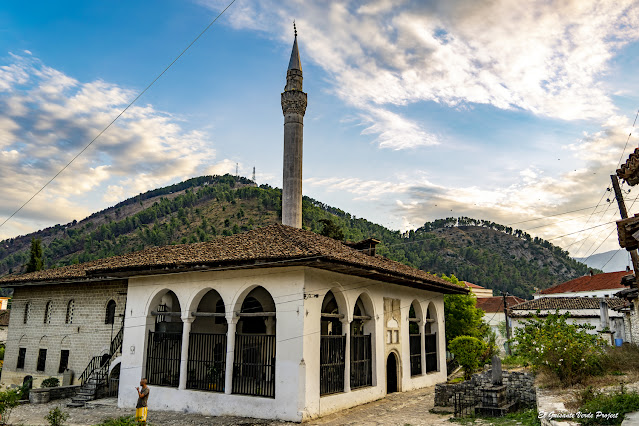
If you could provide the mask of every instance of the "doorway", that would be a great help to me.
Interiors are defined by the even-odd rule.
[[[398,391],[398,379],[397,368],[398,362],[395,353],[391,352],[387,359],[386,367],[387,394],[394,393]]]

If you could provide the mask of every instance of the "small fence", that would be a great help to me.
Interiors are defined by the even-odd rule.
[[[321,336],[320,345],[320,395],[325,395],[344,391],[345,348],[346,344],[346,336],[338,335],[329,335],[325,336]]]
[[[236,394],[251,395],[275,398],[275,335],[252,335],[236,334],[233,370],[233,383],[232,392]]]
[[[182,340],[182,333],[157,332],[149,331],[148,337],[146,371],[146,377],[149,384],[160,386],[177,387],[179,383],[180,363]]]
[[[409,336],[410,350],[410,368],[411,376],[418,375],[422,373],[421,349],[421,334],[412,334]]]
[[[351,336],[351,346],[350,350],[351,358],[351,389],[355,389],[367,386],[372,386],[372,367],[371,334],[367,335],[355,335]]]
[[[226,334],[190,333],[189,340],[188,364],[187,369],[188,373],[186,387],[188,389],[195,389],[219,392],[224,392],[226,356],[226,347],[227,343]]]

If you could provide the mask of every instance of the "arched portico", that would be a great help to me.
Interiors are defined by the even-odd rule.
[[[363,292],[357,299],[354,305],[352,321],[350,329],[351,334],[350,339],[350,388],[353,390],[364,387],[373,385],[373,344],[375,328],[374,313],[374,307],[370,296]]]
[[[152,298],[148,308],[148,316],[155,319],[148,325],[148,332],[146,354],[146,365],[145,376],[149,384],[161,386],[178,387],[180,380],[180,370],[183,330],[182,311],[179,299],[173,291],[166,289],[159,292]]]
[[[423,358],[423,342],[420,324],[423,324],[423,315],[421,306],[417,300],[413,300],[409,309],[409,337],[410,359],[410,370],[411,376],[416,376],[422,374],[424,361]]]
[[[271,397],[275,397],[276,328],[276,312],[275,303],[269,292],[264,287],[258,286],[250,290],[241,301],[240,308],[236,314],[239,318],[236,328],[234,347],[232,377],[232,393],[237,394]]]
[[[346,364],[347,336],[342,333],[343,328],[342,323],[345,317],[344,313],[340,311],[339,304],[333,292],[328,290],[321,304],[320,362],[320,395],[324,395],[342,392],[345,390],[344,385],[345,372]]]
[[[439,371],[438,342],[438,330],[439,324],[437,320],[437,311],[434,303],[430,302],[427,309],[424,328],[425,342],[425,361],[426,373]]]

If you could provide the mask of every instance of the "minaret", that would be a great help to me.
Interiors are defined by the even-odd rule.
[[[281,102],[284,119],[284,144],[283,167],[282,216],[282,224],[298,228],[302,228],[302,165],[303,143],[303,119],[307,104],[307,94],[302,91],[302,70],[297,41],[297,31],[294,23],[295,38],[287,72],[287,81],[284,91],[281,95]]]

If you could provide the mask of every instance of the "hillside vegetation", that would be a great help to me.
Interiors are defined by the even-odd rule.
[[[39,238],[43,242],[46,267],[54,267],[121,254],[153,246],[204,241],[280,222],[281,212],[281,190],[267,185],[257,186],[247,178],[226,176],[203,176],[141,194],[81,220],[44,229],[40,231],[0,242],[0,275],[22,273],[27,261],[31,238]],[[304,196],[303,205],[303,226],[315,232],[323,230],[322,219],[329,219],[342,230],[347,241],[374,237],[382,240],[377,253],[435,274],[455,274],[458,278],[497,290],[504,290],[521,297],[529,297],[535,287],[540,289],[586,274],[589,268],[569,257],[568,253],[544,240],[533,238],[525,232],[487,221],[468,218],[449,218],[428,222],[416,230],[404,233],[391,230]]]

